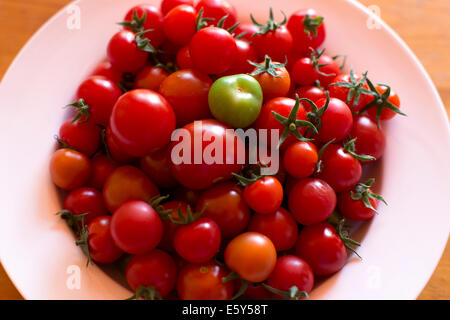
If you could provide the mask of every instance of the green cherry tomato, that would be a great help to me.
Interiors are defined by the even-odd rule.
[[[210,110],[214,117],[220,121],[225,123],[235,128],[244,128],[250,126],[257,118],[261,109],[263,98],[261,87],[257,80],[250,76],[245,74],[234,75],[222,77],[215,81],[210,89],[208,98]]]

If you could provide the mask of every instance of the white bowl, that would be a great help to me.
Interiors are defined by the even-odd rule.
[[[409,117],[397,117],[385,126],[388,140],[386,153],[378,170],[378,188],[389,202],[389,206],[381,208],[380,214],[355,234],[363,243],[358,251],[363,257],[362,261],[352,257],[342,270],[319,285],[312,293],[312,299],[412,299],[417,297],[432,273],[440,257],[449,234],[450,218],[448,206],[450,173],[450,149],[449,126],[441,100],[429,77],[418,60],[400,38],[386,25],[356,1],[293,0],[272,0],[244,1],[232,0],[243,20],[248,20],[248,13],[252,12],[260,21],[266,18],[269,5],[273,5],[278,17],[280,8],[288,13],[301,8],[312,7],[325,16],[327,39],[325,45],[330,53],[344,53],[357,72],[368,70],[372,81],[388,83],[400,94],[402,108]],[[64,117],[62,106],[73,100],[76,87],[104,57],[108,40],[120,27],[114,23],[120,21],[127,10],[141,1],[81,0],[73,3],[81,10],[81,29],[68,29],[67,24],[76,7],[64,8],[46,23],[32,38],[16,58],[2,81],[0,89],[0,135],[2,147],[0,197],[2,217],[0,227],[0,255],[2,263],[21,294],[29,299],[122,299],[130,296],[130,292],[95,265],[85,267],[85,257],[74,244],[73,236],[63,221],[54,215],[60,208],[58,192],[50,180],[48,170],[49,157],[55,148],[53,137]],[[78,269],[80,273],[80,288],[73,281]],[[366,26],[370,16],[369,25],[379,24],[380,29],[371,29]],[[159,1],[147,1],[159,5]]]

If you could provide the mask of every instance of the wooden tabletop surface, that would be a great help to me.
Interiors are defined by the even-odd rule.
[[[404,39],[421,61],[435,83],[444,103],[448,114],[450,114],[450,18],[450,2],[446,0],[360,0],[365,6],[375,5],[380,8],[381,17]],[[65,5],[71,1],[68,0],[0,0],[0,79],[20,49],[32,35],[44,22]],[[425,288],[418,299],[450,299],[450,246],[448,242],[446,249],[436,270]],[[21,299],[20,295],[0,265],[0,299]]]

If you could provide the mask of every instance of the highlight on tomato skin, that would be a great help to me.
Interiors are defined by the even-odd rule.
[[[225,0],[162,0],[159,5],[142,4],[131,7],[117,19],[121,29],[105,40],[105,60],[93,62],[95,69],[73,89],[75,100],[66,102],[71,113],[56,133],[57,148],[49,158],[49,178],[62,193],[62,209],[55,215],[64,219],[88,262],[116,267],[132,292],[130,299],[232,300],[242,297],[255,300],[282,299],[297,300],[308,299],[320,280],[341,271],[352,253],[359,257],[357,248],[364,245],[352,239],[349,228],[355,220],[361,223],[377,218],[387,200],[375,191],[375,179],[367,176],[367,164],[377,162],[385,153],[390,134],[384,131],[384,123],[405,115],[398,94],[387,79],[373,79],[369,70],[354,70],[341,64],[345,51],[333,56],[334,49],[326,47],[326,18],[313,8],[300,8],[293,12],[276,11],[269,7],[265,16],[255,16],[250,12],[240,14],[250,15],[249,21],[238,21],[238,8]]]

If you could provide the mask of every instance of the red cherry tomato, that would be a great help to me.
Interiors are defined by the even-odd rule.
[[[293,50],[297,52],[305,54],[310,52],[310,48],[316,49],[324,42],[326,34],[324,24],[314,9],[304,9],[304,10],[300,10],[292,14],[288,20],[287,27],[291,34],[293,39]],[[319,26],[314,26],[320,22]]]
[[[91,174],[91,164],[89,158],[80,152],[70,149],[64,148],[56,151],[52,156],[50,160],[50,173],[53,183],[62,189],[67,190],[73,190],[82,186],[87,182]]]
[[[330,217],[336,206],[336,200],[337,202],[336,194],[330,186],[326,182],[319,179],[311,178],[298,181],[291,189],[289,195],[289,209],[296,221],[306,226],[318,223],[324,221]]]
[[[167,145],[170,141],[172,132],[175,128],[175,115],[172,108],[163,96],[153,91],[145,89],[136,89],[126,93],[120,97],[113,109],[111,117],[111,131],[113,139],[122,150],[127,153],[134,156],[144,156],[156,149]]]
[[[395,91],[391,89],[390,94],[387,100],[387,101],[391,103],[398,108],[400,108],[400,101],[399,97]],[[383,108],[381,112],[380,119],[381,120],[389,120],[393,118],[396,114],[395,112],[389,109],[385,108]],[[376,109],[377,108],[373,107],[367,110],[368,115],[373,119],[376,119]],[[378,85],[377,87],[376,85],[376,90],[381,94],[383,94],[387,89],[388,88],[382,85]],[[373,96],[369,96],[367,103],[371,102],[374,98]]]
[[[178,64],[179,69],[192,69],[193,67],[192,61],[190,55],[189,49],[189,45],[187,45],[183,47],[177,52],[176,60],[177,66]]]
[[[259,116],[253,125],[255,129],[268,129],[267,135],[268,137],[267,141],[267,145],[273,144],[270,139],[271,135],[271,130],[278,130],[279,137],[284,130],[284,126],[273,116],[273,111],[281,115],[281,116],[288,117],[294,106],[296,101],[290,98],[284,98],[280,97],[267,101],[262,107]],[[297,120],[306,120],[306,113],[301,103],[297,115]],[[291,134],[283,143],[281,147],[282,149],[297,140]],[[303,126],[298,129],[302,135],[306,130]],[[278,142],[276,142],[275,145],[276,146]]]
[[[92,158],[91,162],[92,168],[92,172],[91,177],[87,185],[97,189],[101,191],[107,179],[110,175],[118,166],[118,164],[110,159],[107,155],[97,154]]]
[[[284,167],[288,174],[298,179],[307,177],[311,175],[315,172],[318,160],[318,152],[316,147],[313,143],[309,142],[300,141],[296,141],[289,145],[286,149],[283,155],[283,163]]]
[[[133,200],[123,203],[114,213],[111,223],[111,234],[114,241],[117,246],[124,251],[130,254],[143,254],[149,252],[156,247],[162,238],[163,226],[161,219],[154,209],[150,205],[143,201],[139,200]]]
[[[177,127],[180,127],[197,120],[211,117],[208,102],[208,96],[209,90],[212,84],[212,80],[205,73],[191,69],[187,69],[185,70],[180,70],[171,74],[162,83],[159,92],[165,97],[172,107],[176,116]]]
[[[230,182],[224,182],[208,188],[201,194],[196,207],[197,212],[204,210],[203,216],[210,218],[218,224],[222,235],[226,239],[230,239],[246,229],[250,219],[250,210],[244,200],[242,193],[242,189],[234,183]]]
[[[245,187],[244,192],[244,198],[246,203],[255,211],[260,214],[270,214],[275,212],[280,206],[282,202],[283,198],[283,188],[280,182],[275,178],[270,176],[266,176],[249,185]]]
[[[220,181],[227,180],[232,178],[232,173],[238,173],[241,169],[243,165],[238,163],[238,155],[241,154],[245,155],[245,149],[242,139],[230,130],[226,130],[231,128],[216,120],[208,119],[189,124],[184,127],[187,131],[176,133],[171,146],[171,170],[174,177],[179,183],[188,188],[197,190],[206,188]],[[216,159],[215,163],[206,163],[205,159],[200,159],[201,164],[195,164],[194,153],[195,148],[201,147],[201,155],[206,155],[205,150],[215,138],[223,142],[223,154],[221,159]],[[185,145],[190,145],[190,155],[181,157],[180,152]],[[198,146],[194,147],[194,140],[203,137],[202,140],[197,142]],[[182,135],[187,132],[189,132],[188,138]],[[209,141],[205,140],[206,136]],[[234,141],[234,144],[230,143]]]
[[[91,258],[98,263],[111,263],[115,261],[121,257],[124,252],[116,246],[111,236],[110,230],[111,220],[111,216],[99,216],[93,220],[89,223],[88,228],[89,233],[88,238],[89,253]]]
[[[310,293],[314,284],[314,275],[310,266],[302,259],[293,255],[285,255],[278,259],[274,269],[267,281],[267,284],[271,287],[284,292],[289,292],[291,288],[295,286],[300,291]]]
[[[300,98],[306,98],[312,100],[316,105],[318,101],[322,99],[326,98],[326,94],[324,90],[318,87],[314,86],[303,86],[296,89],[295,92],[299,97]],[[309,103],[302,103],[305,109],[305,110],[310,111],[310,107]]]
[[[107,146],[112,159],[118,162],[123,163],[130,163],[137,159],[136,158],[136,157],[130,155],[122,150],[113,139],[111,129],[109,125],[106,129],[105,133],[106,143]]]
[[[352,114],[349,107],[342,101],[336,98],[331,98],[327,109],[321,118],[321,127],[317,136],[316,137],[319,142],[325,143],[335,139],[334,143],[342,140],[347,137],[351,130],[353,123],[353,119]],[[326,99],[322,99],[317,102],[317,106],[320,110],[326,103]]]
[[[294,81],[298,84],[303,86],[312,85],[317,81],[319,81],[320,85],[324,87],[328,87],[328,85],[332,83],[336,76],[340,74],[340,69],[335,60],[328,56],[323,53],[318,59],[317,63],[319,67],[316,69],[311,58],[307,57],[300,58],[295,64],[292,70],[292,76]]]
[[[155,91],[159,91],[160,86],[163,81],[169,76],[169,73],[162,68],[153,66],[148,66],[141,70],[136,76],[134,81],[133,88],[138,89],[147,89]]]
[[[329,93],[331,97],[337,98],[345,102],[347,102],[349,92],[350,88],[334,85],[328,87]],[[363,93],[361,93],[357,104],[354,105],[354,96],[349,100],[348,105],[355,113],[361,110],[361,108],[365,106],[370,100],[370,96]],[[352,83],[350,74],[340,74],[333,79],[331,83]],[[355,82],[359,82],[361,79],[361,75],[355,75]],[[364,83],[362,88],[369,90],[368,84]]]
[[[221,74],[228,70],[233,64],[235,60],[237,52],[236,43],[232,35],[227,31],[223,29],[215,27],[207,27],[198,31],[193,37],[189,45],[190,54],[192,62],[195,68],[209,74]]]
[[[296,242],[298,234],[298,227],[296,222],[288,211],[281,206],[277,211],[271,214],[264,215],[258,214],[254,214],[251,219],[248,229],[250,231],[261,233],[268,237],[273,243],[277,251],[286,251],[292,248]]]
[[[92,76],[102,76],[108,79],[117,84],[117,83],[121,81],[122,77],[122,73],[114,69],[109,61],[105,61],[101,63],[97,65],[97,66],[93,71],[91,75]]]
[[[82,122],[78,121],[72,122],[72,120],[68,120],[61,125],[59,132],[59,139],[69,147],[77,150],[89,156],[96,152],[99,146],[100,140],[100,128],[94,124],[90,122]]]
[[[94,219],[101,216],[105,216],[107,213],[105,206],[103,202],[102,194],[95,189],[87,187],[83,187],[72,191],[67,195],[64,201],[64,209],[68,210],[75,215],[79,215],[81,214],[88,213],[84,219],[85,224],[88,224]]]
[[[114,105],[122,94],[122,92],[115,82],[101,76],[91,76],[80,85],[77,91],[77,99],[83,99],[89,107],[89,120],[96,124],[99,124],[103,126],[107,126],[109,122],[110,116]]]
[[[196,27],[197,13],[193,6],[187,5],[180,5],[173,8],[168,12],[164,18],[163,23],[163,29],[166,36],[170,41],[180,46],[188,44],[193,36],[196,32]]]
[[[257,26],[252,23],[240,23],[236,28],[233,33],[237,36],[243,34],[240,39],[250,42],[252,41],[253,36],[259,29]],[[246,32],[245,33],[245,34],[242,33]]]
[[[336,232],[333,226],[326,222],[305,227],[300,233],[298,239],[296,249],[296,254],[307,262],[312,269],[315,275],[330,275],[340,270],[345,264],[347,256],[346,249],[342,241]]]
[[[180,5],[188,5],[193,6],[194,2],[193,0],[162,0],[160,6],[161,13],[165,16],[170,10]]]
[[[351,197],[351,191],[347,191],[339,195],[338,205],[339,211],[345,218],[357,221],[364,221],[369,220],[374,217],[375,211],[370,208],[367,208],[364,204],[362,200],[353,200]],[[373,198],[369,198],[369,201],[372,207],[376,210],[379,203]]]
[[[261,282],[267,279],[275,267],[277,257],[276,254],[276,250],[271,240],[264,235],[256,232],[247,232],[239,235],[229,242],[225,250],[225,262],[228,267],[237,273],[242,279],[254,282]]]
[[[148,57],[148,53],[144,51],[139,49],[135,40],[135,35],[133,32],[126,30],[122,30],[114,35],[111,39],[108,45],[107,50],[107,55],[113,67],[120,72],[129,72],[134,73],[138,71],[145,66]]]
[[[124,21],[133,21],[133,16],[136,10],[137,18],[142,18],[145,11],[146,17],[145,21],[143,25],[143,30],[152,30],[145,33],[144,37],[150,40],[150,44],[154,47],[157,48],[163,43],[164,39],[164,33],[162,27],[162,21],[163,17],[159,9],[154,6],[146,4],[142,4],[134,7],[130,9],[124,17]]]
[[[355,153],[364,155],[368,155],[372,156],[378,160],[384,153],[386,145],[386,141],[385,136],[382,130],[377,125],[375,121],[368,117],[363,115],[353,117],[353,126],[349,136],[352,138],[358,138],[355,142]]]
[[[256,54],[251,44],[246,41],[242,40],[236,40],[236,47],[237,49],[234,61],[230,68],[223,74],[223,76],[228,75],[240,74],[245,73],[249,73],[253,70],[253,66],[247,62],[250,61],[256,61]]]
[[[224,28],[229,28],[233,26],[236,22],[237,18],[237,13],[235,8],[228,1],[224,0],[201,0],[197,3],[196,8],[198,13],[202,7],[203,9],[203,18],[211,18],[215,19],[209,23],[212,25],[217,25],[221,18],[227,15],[227,17],[224,23]]]
[[[330,144],[325,150],[322,156],[322,168],[317,177],[325,181],[337,192],[347,191],[357,184],[361,178],[362,172],[362,168],[359,160],[355,159],[353,156],[346,152],[344,148],[335,144]]]
[[[180,225],[174,223],[168,219],[164,219],[163,222],[163,236],[158,246],[166,251],[175,252],[174,244],[173,242],[175,234]],[[180,220],[179,214],[181,211],[182,216],[185,217],[187,216],[188,205],[182,201],[170,201],[162,204],[163,210],[171,210],[170,216],[176,220]]]
[[[171,188],[177,185],[176,181],[172,175],[170,169],[170,151],[168,146],[153,152],[146,156],[141,158],[140,163],[140,167],[145,174],[149,177],[151,181],[155,183],[158,187],[163,188]]]
[[[175,233],[173,241],[175,249],[179,256],[185,260],[192,263],[204,263],[212,259],[217,253],[219,249],[221,241],[221,236],[219,226],[210,218],[201,217],[197,220],[189,224],[180,226]]]
[[[106,206],[110,212],[114,213],[117,208],[126,201],[133,200],[149,201],[154,196],[158,195],[158,190],[154,184],[150,181],[144,173],[135,167],[129,166],[121,166],[114,171],[108,178],[105,183],[103,190],[103,198]]]
[[[234,291],[234,285],[233,281],[224,282],[221,280],[229,274],[229,272],[225,267],[221,266],[215,262],[212,261],[204,264],[188,264],[181,269],[179,273],[176,287],[179,298],[183,300],[229,300],[232,298]]]
[[[285,26],[281,26],[272,31],[268,31],[267,33],[263,34],[257,34],[252,37],[253,45],[256,52],[257,57],[261,60],[267,55],[275,61],[284,61],[287,53],[291,50],[292,46],[292,37],[289,31]]]
[[[177,277],[177,267],[172,257],[163,251],[155,249],[148,253],[143,255],[133,256],[127,264],[126,272],[125,272],[127,281],[130,287],[135,292],[139,286],[147,287],[151,286],[164,298],[174,289]]]

